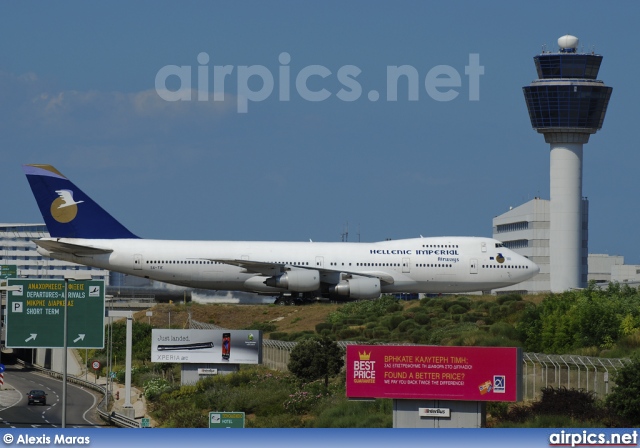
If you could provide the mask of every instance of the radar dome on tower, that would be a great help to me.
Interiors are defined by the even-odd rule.
[[[575,52],[577,48],[580,40],[576,37],[568,34],[563,36],[558,39],[558,45],[561,51]]]

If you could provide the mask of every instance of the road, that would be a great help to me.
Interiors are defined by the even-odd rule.
[[[62,382],[57,379],[44,375],[36,371],[25,369],[18,365],[7,365],[4,373],[5,383],[0,392],[0,427],[13,428],[57,428],[62,427]],[[98,398],[94,393],[79,386],[69,383],[67,389],[66,427],[72,428],[105,426],[98,417],[95,408],[98,402]],[[47,405],[28,405],[27,392],[33,389],[43,389],[47,394]]]

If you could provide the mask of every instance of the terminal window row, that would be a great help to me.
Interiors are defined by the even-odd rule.
[[[46,225],[42,224],[37,225],[15,226],[0,227],[0,232],[8,232],[23,233],[32,231],[35,232],[47,232]]]
[[[523,239],[519,240],[507,241],[503,243],[506,248],[513,249],[525,248],[529,247],[529,241],[525,239]]]
[[[497,226],[497,233],[508,232],[527,230],[528,229],[529,223],[526,221],[520,221],[522,222],[518,222],[506,224],[502,224]]]
[[[0,240],[6,241],[19,242],[25,242],[30,243],[32,242],[32,238],[30,237],[0,237]]]

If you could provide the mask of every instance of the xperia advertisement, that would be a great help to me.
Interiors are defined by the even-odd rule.
[[[513,402],[522,400],[522,350],[517,348],[477,347],[418,346],[394,346],[348,345],[347,350],[347,364],[346,392],[348,398],[376,398],[477,401],[506,401]]]
[[[262,360],[262,335],[260,330],[203,330],[189,329],[185,330],[171,329],[152,329],[151,362],[186,363],[219,363],[242,364],[260,364]]]

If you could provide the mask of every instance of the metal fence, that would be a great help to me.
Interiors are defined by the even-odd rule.
[[[523,394],[525,400],[533,400],[541,398],[541,389],[547,387],[574,389],[581,389],[593,393],[599,398],[605,397],[615,386],[615,374],[622,367],[631,362],[629,358],[603,358],[572,355],[552,355],[524,352],[523,357]],[[286,371],[290,356],[290,352],[297,343],[293,342],[263,339],[263,365],[275,370]],[[200,322],[190,319],[190,328],[199,329],[224,329],[218,326]],[[348,345],[359,344],[359,342],[347,341],[338,341],[338,345],[344,348]],[[392,345],[416,345],[408,343]]]
[[[541,389],[550,386],[557,388],[562,387],[577,389],[593,392],[599,398],[605,397],[615,386],[615,375],[618,370],[632,361],[627,358],[603,358],[572,355],[552,355],[524,352],[523,357],[523,384],[525,400],[539,398]]]

